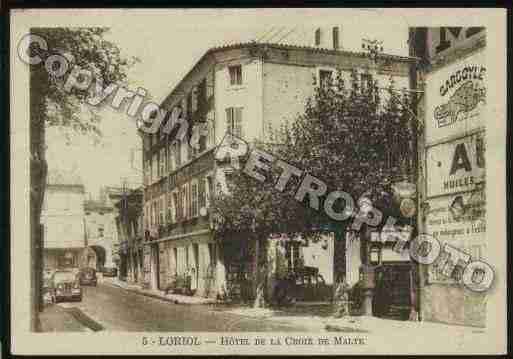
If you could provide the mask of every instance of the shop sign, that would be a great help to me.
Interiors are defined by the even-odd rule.
[[[480,52],[435,71],[426,75],[426,110],[425,114],[426,134],[426,144],[433,143],[456,136],[462,136],[476,129],[485,127],[484,116],[487,88],[487,70],[484,52]]]
[[[469,191],[484,183],[486,174],[485,169],[485,140],[484,131],[449,143],[445,143],[429,147],[426,151],[426,175],[427,197],[431,197],[436,196],[461,192]]]

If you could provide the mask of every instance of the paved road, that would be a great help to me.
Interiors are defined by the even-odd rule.
[[[309,329],[298,326],[292,326],[287,323],[278,323],[219,311],[210,306],[204,305],[197,305],[175,304],[148,297],[106,284],[98,284],[98,287],[83,287],[84,292],[82,302],[70,303],[59,303],[60,307],[69,308],[77,307],[89,317],[103,326],[105,330],[114,331],[196,331],[213,332],[220,331],[224,332],[237,331],[281,331],[285,332],[298,331],[305,331]]]

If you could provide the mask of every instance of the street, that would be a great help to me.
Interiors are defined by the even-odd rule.
[[[137,294],[127,290],[107,284],[99,283],[97,287],[83,286],[83,302],[67,302],[55,304],[63,308],[70,309],[75,308],[79,309],[88,317],[102,326],[105,331],[147,331],[176,332],[199,331],[208,332],[253,331],[308,331],[306,327],[284,323],[280,323],[228,313],[208,305],[193,305],[175,304]]]

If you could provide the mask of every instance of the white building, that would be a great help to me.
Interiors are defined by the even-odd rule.
[[[44,268],[48,269],[67,268],[78,268],[84,264],[86,256],[84,250],[86,245],[85,240],[84,207],[85,189],[80,177],[72,173],[68,173],[64,171],[49,171],[41,221],[44,226]]]

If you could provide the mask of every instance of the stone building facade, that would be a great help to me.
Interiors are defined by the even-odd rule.
[[[214,149],[228,131],[251,143],[269,141],[271,132],[286,121],[292,121],[304,110],[307,99],[313,95],[316,87],[340,70],[343,78],[349,80],[351,71],[356,70],[358,78],[363,82],[375,80],[384,87],[393,76],[397,88],[409,87],[409,70],[411,58],[383,55],[383,66],[376,68],[372,60],[364,53],[344,51],[339,47],[281,45],[266,43],[245,43],[213,48],[206,52],[161,104],[169,111],[176,107],[183,109],[189,121],[203,123],[206,127],[200,138],[200,149],[194,149],[186,142],[180,142],[160,130],[152,136],[141,132],[143,144],[144,190],[145,265],[150,269],[150,284],[152,288],[166,289],[180,277],[189,276],[196,295],[215,296],[225,288],[227,278],[234,274],[244,278],[249,272],[251,248],[244,248],[242,240],[233,241],[229,251],[214,238],[208,211],[209,200],[213,193],[224,186],[230,171],[214,160]]]

